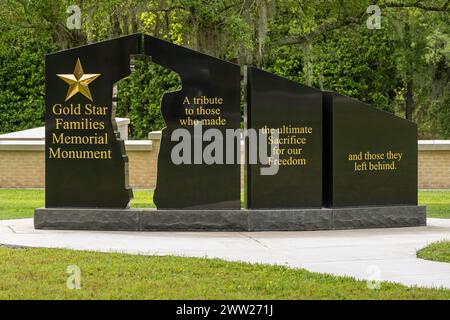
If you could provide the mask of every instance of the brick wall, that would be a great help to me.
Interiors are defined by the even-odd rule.
[[[0,187],[5,188],[43,188],[45,176],[44,173],[44,151],[36,150],[29,151],[9,150],[6,151],[0,150]]]
[[[44,146],[43,141],[38,141],[4,142],[0,141],[0,188],[44,188]],[[450,189],[450,141],[439,142],[431,141],[419,141],[419,188],[424,189]],[[129,159],[129,177],[130,185],[134,188],[154,188],[156,184],[157,166],[157,159],[159,151],[160,141],[157,134],[150,135],[151,141],[127,141],[126,146],[127,152]]]
[[[150,151],[142,150],[144,151],[127,151],[129,159],[129,179],[130,185],[134,188],[151,188],[153,189],[156,185],[157,165],[157,159],[159,151],[160,140],[152,140],[152,150]]]
[[[450,150],[424,150],[419,152],[418,160],[419,166],[418,170],[419,172],[418,176],[419,178],[419,188],[426,189],[450,189]]]
[[[0,144],[0,188],[43,188],[45,183],[45,170],[44,143],[40,141],[31,141],[27,143],[23,142],[19,144],[16,142],[12,142]],[[156,140],[152,142],[150,149],[149,141],[136,142],[126,143],[127,154],[129,159],[129,181],[131,186],[135,188],[154,188],[156,184],[156,163],[159,150],[160,141]]]

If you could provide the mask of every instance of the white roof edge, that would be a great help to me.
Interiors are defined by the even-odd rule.
[[[130,122],[131,122],[129,118],[120,118],[116,117],[115,119],[117,124],[130,124]]]
[[[25,151],[30,151],[43,150],[45,146],[45,140],[30,140],[0,140],[0,151],[8,150]],[[126,149],[132,151],[139,151],[152,150],[152,140],[157,140],[161,139],[161,132],[156,131],[149,134],[149,140],[126,140],[125,143]],[[450,150],[450,140],[418,140],[418,147],[419,151],[434,150]]]
[[[450,150],[450,140],[419,140],[418,143],[418,147],[419,151],[434,150],[440,150],[444,151],[446,150]]]
[[[45,149],[45,141],[43,140],[9,140],[1,141],[0,139],[0,151],[40,151]]]
[[[6,140],[4,141],[0,141],[0,151],[44,151],[45,147],[45,140]],[[125,146],[127,151],[152,151],[152,141],[146,140],[125,140]]]
[[[126,151],[151,151],[153,147],[152,145],[153,145],[152,141],[148,140],[127,140],[126,139],[125,144]]]
[[[421,144],[450,144],[450,140],[418,140],[418,143]]]
[[[30,140],[45,140],[45,126],[33,128],[8,133],[0,135],[0,141],[13,140],[21,140],[25,141]],[[130,118],[115,118],[116,122],[118,126],[122,126],[130,124]]]
[[[151,131],[153,132],[149,132],[148,137],[148,139],[153,140],[161,140],[162,132],[163,131]]]

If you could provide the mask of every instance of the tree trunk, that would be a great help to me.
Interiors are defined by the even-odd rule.
[[[109,37],[112,38],[118,37],[120,33],[120,22],[116,14],[112,14],[114,15],[110,15],[110,24]]]
[[[265,42],[268,30],[268,13],[267,0],[260,0],[258,8],[257,34],[257,42],[256,65],[260,68],[263,62]]]
[[[312,86],[313,80],[313,71],[312,66],[313,68],[312,49],[312,42],[313,41],[309,40],[304,42],[302,46],[303,62],[303,71],[305,80],[305,84],[309,86]]]
[[[412,121],[413,119],[414,104],[413,89],[413,82],[410,78],[407,82],[406,86],[406,90],[405,109],[405,118]]]
[[[406,22],[404,32],[405,32],[404,37],[404,53],[406,57],[405,61],[407,63],[405,75],[406,88],[405,99],[405,118],[409,120],[413,119],[414,104],[413,81],[413,74],[412,65],[413,61],[410,61],[408,53],[411,49],[411,33],[410,26],[408,22]]]
[[[91,8],[90,10],[86,10],[87,12],[86,16],[85,14],[86,20],[86,28],[85,30],[87,39],[87,43],[91,43],[95,40],[95,36],[92,30],[93,30],[93,18],[92,20],[93,11]]]
[[[431,96],[433,100],[439,99],[441,97],[445,94],[445,90],[450,79],[450,68],[447,64],[447,60],[444,55],[440,55],[440,59],[435,66],[433,71],[432,84],[432,94]]]

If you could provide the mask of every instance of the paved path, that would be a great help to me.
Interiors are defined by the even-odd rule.
[[[346,275],[361,279],[369,279],[370,275],[380,271],[381,280],[398,282],[407,285],[415,285],[429,287],[445,287],[450,289],[450,264],[420,260],[415,257],[415,251],[432,242],[445,239],[450,240],[450,219],[428,219],[428,227],[335,231],[291,232],[260,232],[256,233],[242,232],[211,233],[125,232],[62,231],[34,230],[32,219],[0,220],[0,244],[36,247],[65,248],[82,250],[111,251],[150,255],[173,255],[197,257],[214,257],[232,261],[242,261],[284,265],[304,268],[311,271],[340,275]]]

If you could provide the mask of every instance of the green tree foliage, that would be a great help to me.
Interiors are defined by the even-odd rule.
[[[44,54],[50,52],[136,32],[144,32],[235,63],[252,64],[290,79],[325,90],[333,90],[418,122],[420,138],[450,138],[450,43],[450,0],[444,0],[263,0],[253,1],[231,0],[102,0],[95,1],[42,0],[0,0],[0,133],[37,126],[43,123],[44,97]],[[161,129],[164,125],[159,109],[161,96],[166,91],[177,90],[181,85],[177,75],[148,61],[136,60],[133,74],[119,83],[117,115],[131,118],[131,138],[146,138],[149,131]],[[66,26],[66,9],[69,4],[78,4],[82,13],[82,30],[69,30]],[[370,4],[376,4],[381,9],[382,29],[367,29],[366,22],[371,14],[365,11]]]
[[[146,138],[150,131],[157,130],[164,127],[164,122],[160,113],[160,101],[164,92],[179,90],[181,86],[181,81],[177,74],[155,64],[145,61],[136,60],[134,63],[134,71],[131,76],[119,82],[117,114],[129,117],[131,121],[131,130],[134,137]]]
[[[57,49],[52,36],[56,36],[51,27],[38,19],[37,15],[46,13],[49,20],[51,16],[51,10],[46,11],[45,7],[50,1],[42,2],[39,6],[37,1],[33,2],[5,1],[1,0],[0,5],[0,127],[0,133],[30,128],[43,125],[45,88],[44,83],[44,53]],[[30,11],[37,14],[29,14]]]

